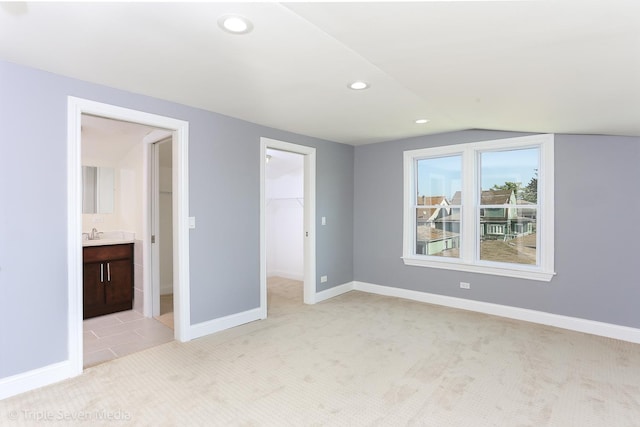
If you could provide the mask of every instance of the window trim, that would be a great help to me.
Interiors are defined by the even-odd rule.
[[[405,265],[435,268],[519,278],[542,281],[550,281],[555,274],[554,267],[554,134],[541,134],[535,135],[411,150],[404,151],[404,165],[403,248],[402,258]],[[484,151],[519,149],[524,148],[539,148],[538,191],[537,234],[538,265],[534,266],[519,264],[502,263],[477,260],[479,236],[477,211],[480,187],[477,182],[480,176],[479,165],[479,155]],[[460,242],[460,258],[451,258],[415,254],[416,224],[414,202],[416,183],[416,159],[442,157],[462,155],[462,203],[461,214],[462,224]]]

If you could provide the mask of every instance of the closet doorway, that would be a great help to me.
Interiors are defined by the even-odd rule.
[[[260,162],[261,180],[261,215],[260,219],[261,285],[260,289],[261,317],[267,318],[267,281],[269,276],[302,281],[302,299],[305,304],[315,304],[315,148],[265,138],[261,138]]]
[[[281,305],[289,303],[294,304],[302,304],[303,298],[304,264],[304,236],[304,155],[280,150],[267,149],[265,161],[266,168],[265,177],[265,192],[267,285],[270,305],[279,300]]]

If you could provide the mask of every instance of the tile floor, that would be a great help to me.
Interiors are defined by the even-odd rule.
[[[84,367],[86,368],[94,365],[174,340],[174,331],[153,318],[146,318],[139,312],[131,310],[88,319],[83,322],[84,332]]]

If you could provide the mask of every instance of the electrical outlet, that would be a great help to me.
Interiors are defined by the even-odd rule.
[[[460,288],[465,289],[470,289],[470,283],[464,282],[460,282]]]
[[[322,283],[323,283],[327,282],[328,278],[326,275],[324,275],[320,277],[321,284]]]

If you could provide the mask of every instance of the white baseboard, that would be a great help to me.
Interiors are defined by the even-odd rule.
[[[23,373],[0,379],[0,400],[22,393],[67,379],[77,375],[72,368],[71,362],[67,360]]]
[[[189,335],[190,339],[194,339],[221,331],[247,323],[261,319],[261,309],[259,308],[254,309],[239,313],[230,315],[220,318],[196,324],[190,326]]]
[[[635,343],[640,343],[640,329],[584,319],[554,314],[545,312],[465,299],[391,287],[383,286],[363,282],[353,281],[353,290],[407,299],[455,308],[467,310],[535,323],[547,325],[575,331],[612,338]]]
[[[350,291],[354,290],[354,282],[347,282],[349,283],[342,284],[320,292],[317,292],[315,296],[315,302],[317,303],[337,296]]]
[[[273,270],[275,271],[271,271],[267,272],[267,277],[279,277],[292,280],[300,281],[304,281],[304,274],[302,273],[289,272],[285,271]]]
[[[540,324],[637,343],[640,343],[640,329],[526,309],[465,299],[354,281],[316,293],[316,302],[320,302],[353,290],[407,299],[454,308],[467,310]],[[19,374],[0,379],[0,400],[76,376],[69,360]],[[261,309],[257,308],[190,326],[189,337],[193,339],[261,319]]]

